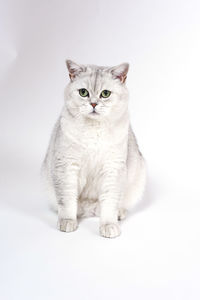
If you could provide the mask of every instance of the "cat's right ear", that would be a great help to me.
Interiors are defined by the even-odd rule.
[[[70,80],[73,81],[73,79],[77,76],[82,72],[84,71],[84,70],[83,66],[76,63],[70,60],[66,60],[66,63],[69,73]]]

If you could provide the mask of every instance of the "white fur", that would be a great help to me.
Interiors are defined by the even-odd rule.
[[[126,212],[143,193],[145,181],[145,170],[144,161],[140,152],[130,124],[128,110],[128,92],[124,82],[128,71],[128,63],[113,68],[78,65],[68,60],[67,63],[71,79],[65,90],[65,103],[60,116],[54,128],[47,153],[42,167],[43,175],[51,201],[52,206],[58,210],[58,226],[60,230],[69,232],[77,229],[77,216],[100,216],[100,235],[107,237],[114,237],[120,234],[118,219],[124,218]],[[84,98],[80,96],[78,90],[85,87],[89,92],[89,97]],[[100,98],[101,91],[106,89],[112,92],[108,99]],[[98,114],[92,114],[93,108],[91,103],[97,103],[95,109]]]

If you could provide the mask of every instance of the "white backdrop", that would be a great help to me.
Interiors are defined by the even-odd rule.
[[[88,299],[112,299],[195,300],[200,298],[199,278],[200,274],[199,242],[200,224],[199,216],[200,204],[199,168],[200,164],[199,120],[200,96],[199,88],[200,52],[200,2],[192,0],[150,0],[71,1],[63,0],[0,0],[0,64],[1,68],[0,77],[1,106],[0,115],[1,133],[0,137],[1,189],[0,231],[1,237],[0,257],[1,261],[0,296],[3,300]],[[56,230],[56,216],[47,209],[47,200],[41,192],[39,182],[39,171],[47,146],[52,127],[63,105],[63,91],[68,78],[65,61],[68,58],[84,64],[115,65],[125,61],[131,63],[127,81],[130,92],[130,107],[132,124],[140,146],[148,165],[148,180],[146,192],[142,201],[135,206],[128,219],[122,222],[122,234],[119,238],[111,240],[102,238],[98,235],[98,220],[94,218],[81,221],[78,231],[67,235]]]

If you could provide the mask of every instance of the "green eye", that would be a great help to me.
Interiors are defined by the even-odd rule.
[[[80,89],[79,88],[79,93],[81,97],[88,97],[89,96],[89,92],[84,88]]]
[[[100,97],[107,98],[111,95],[111,91],[105,90],[104,89],[101,93]]]

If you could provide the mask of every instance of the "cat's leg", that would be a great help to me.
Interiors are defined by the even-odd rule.
[[[59,160],[55,166],[53,182],[54,182],[54,186],[58,203],[58,229],[62,231],[69,232],[76,230],[78,226],[77,220],[78,190],[78,166],[74,163],[69,164],[63,163]]]
[[[119,236],[121,232],[118,222],[119,204],[121,198],[124,191],[123,190],[125,175],[124,169],[113,169],[108,167],[109,171],[104,174],[101,189],[101,194],[99,195],[100,209],[100,234],[104,237],[113,238]]]

